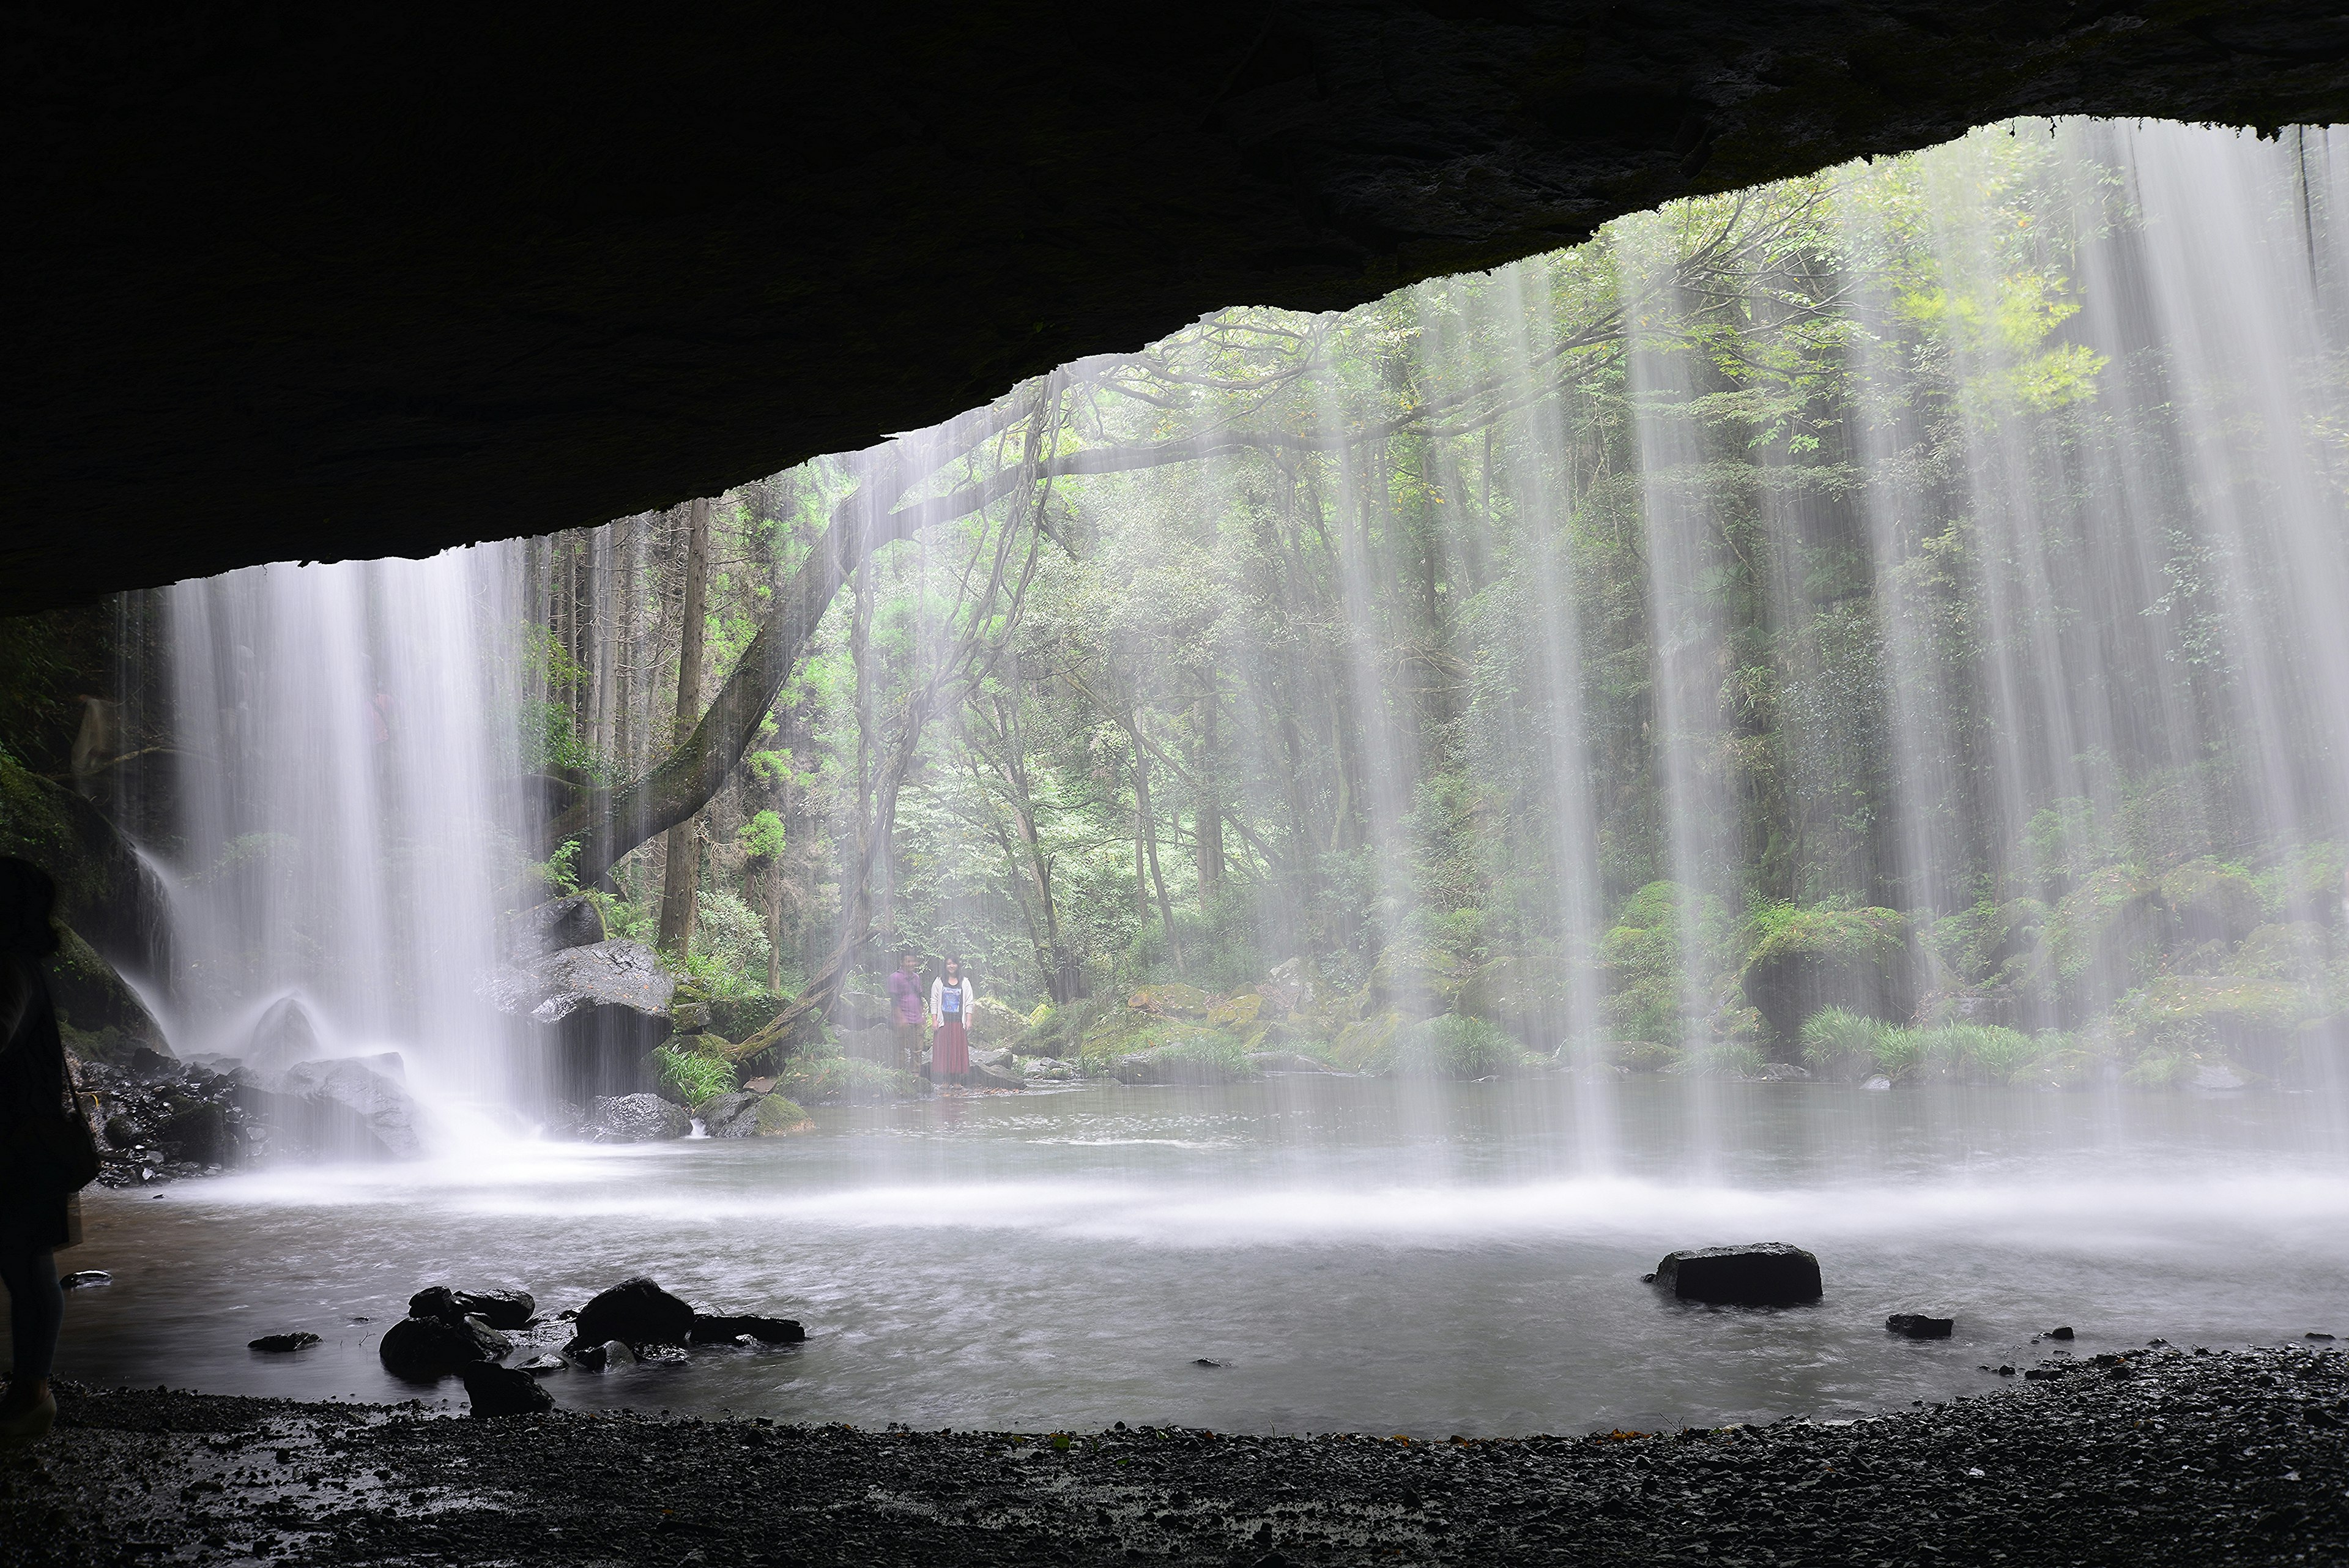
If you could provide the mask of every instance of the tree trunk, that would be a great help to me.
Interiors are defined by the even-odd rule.
[[[1136,737],[1134,758],[1136,796],[1143,848],[1170,957],[1179,975],[1185,969],[1169,899],[1157,853],[1155,821],[1149,791],[1146,750],[1139,743],[1139,731],[1133,715],[1127,715],[1128,732]]]
[[[1218,720],[1219,694],[1216,672],[1211,665],[1205,672],[1197,732],[1199,744],[1194,770],[1198,797],[1195,815],[1199,906],[1203,919],[1206,917],[1222,888],[1226,869],[1223,829],[1224,820],[1219,784],[1220,754]]]
[[[705,601],[709,557],[709,502],[696,499],[688,504],[676,727],[677,739],[681,742],[694,731],[702,712],[700,680],[705,626]],[[698,815],[669,829],[657,945],[663,950],[680,954],[688,952],[693,933],[699,857],[699,833]]]

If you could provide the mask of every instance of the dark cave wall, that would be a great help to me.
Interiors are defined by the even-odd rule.
[[[1222,304],[1343,307],[1414,280],[1574,242],[1623,211],[1936,140],[2018,113],[2141,115],[2263,126],[2338,119],[2349,97],[2349,19],[2313,4],[1568,4],[1350,0],[1179,7],[711,5],[669,15],[607,5],[473,9],[231,3],[129,18],[45,0],[0,16],[0,94],[16,243],[7,248],[10,480],[0,498],[0,611],[20,611],[271,559],[426,554],[455,543],[585,524],[701,493],[954,414],[1067,358],[1137,347]]]

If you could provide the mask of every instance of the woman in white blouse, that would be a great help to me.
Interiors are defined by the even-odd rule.
[[[929,1008],[933,1031],[931,1065],[933,1081],[968,1084],[970,1069],[968,1026],[976,997],[968,978],[963,972],[958,956],[946,959],[943,976],[933,982]]]

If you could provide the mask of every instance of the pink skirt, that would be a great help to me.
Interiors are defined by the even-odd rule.
[[[958,1017],[948,1017],[933,1034],[931,1069],[934,1077],[966,1075],[969,1070],[970,1063],[966,1026]]]

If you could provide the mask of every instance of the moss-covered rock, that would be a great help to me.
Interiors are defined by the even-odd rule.
[[[920,1080],[909,1072],[840,1056],[802,1056],[794,1058],[775,1085],[776,1091],[802,1105],[826,1105],[879,1103],[919,1097],[924,1090]]]
[[[1486,1020],[1537,1048],[1546,1048],[1566,1036],[1569,984],[1567,972],[1561,964],[1511,955],[1490,960],[1473,973],[1458,992],[1454,1005],[1460,1014]]]
[[[2314,922],[2329,928],[2341,922],[2344,891],[2344,867],[2349,867],[2349,846],[2332,841],[2316,841],[2282,851],[2272,865],[2254,877],[2266,915],[2277,922]]]
[[[2051,909],[2042,933],[2036,974],[2061,1009],[2077,1018],[2098,1010],[2152,973],[2173,936],[2168,907],[2158,884],[2132,867],[2106,866],[2090,874]]]
[[[1805,1021],[1823,1008],[1835,1007],[1884,1020],[1903,1022],[1914,1014],[1919,996],[1920,957],[1904,915],[1886,909],[1782,909],[1765,917],[1741,977],[1742,991],[1782,1042],[1797,1042]]]
[[[1007,1003],[994,997],[977,997],[974,1001],[969,1025],[969,1037],[973,1044],[984,1048],[1008,1045],[1026,1033],[1028,1026],[1027,1017]]]
[[[2131,1082],[2154,1087],[2189,1076],[2195,1067],[2230,1062],[2241,1064],[2261,1075],[2271,1076],[2286,1068],[2303,1039],[2303,1028],[2328,1012],[2323,996],[2313,988],[2286,979],[2165,974],[2123,999],[2112,1011],[2106,1033],[2130,1065]]]
[[[1213,1003],[1206,1016],[1206,1022],[1210,1027],[1245,1033],[1255,1027],[1266,1011],[1266,999],[1259,992],[1251,991],[1236,994]]]
[[[1330,1055],[1336,1064],[1349,1071],[1377,1071],[1392,1060],[1397,1036],[1412,1021],[1400,1012],[1391,1011],[1381,1012],[1345,1026],[1330,1041]]]
[[[60,947],[47,963],[51,993],[61,1021],[89,1034],[111,1032],[123,1040],[161,1045],[162,1032],[140,997],[103,957],[68,926],[59,923]]]
[[[1424,1018],[1451,1010],[1467,977],[1468,967],[1441,949],[1419,943],[1395,943],[1381,950],[1373,963],[1366,984],[1373,1005]]]
[[[0,856],[22,857],[44,868],[57,884],[57,915],[112,963],[160,977],[169,972],[167,934],[160,892],[128,842],[96,807],[78,794],[28,771],[0,749]]]
[[[1168,1017],[1204,1020],[1213,1004],[1213,997],[1197,987],[1177,981],[1151,984],[1139,988],[1129,996],[1128,1008],[1133,1011]]]
[[[2159,879],[2159,892],[2174,923],[2177,936],[2187,941],[2238,942],[2261,923],[2264,912],[2259,888],[2247,870],[2206,855],[2172,868]]]
[[[2314,983],[2324,978],[2330,944],[2327,928],[2313,920],[2261,924],[2246,937],[2231,959],[2231,972],[2247,977]]]
[[[1538,1070],[1542,1064],[1515,1038],[1486,1020],[1449,1013],[1395,1033],[1385,1062],[1366,1062],[1369,1070],[1392,1072],[1396,1075],[1467,1080],[1494,1076],[1516,1076]]]

